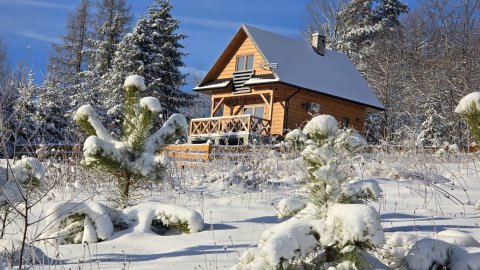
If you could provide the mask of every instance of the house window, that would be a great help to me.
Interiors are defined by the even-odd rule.
[[[253,107],[245,107],[243,111],[243,114],[246,115],[252,115],[258,118],[264,118],[264,113],[265,109],[264,106],[255,106]]]
[[[342,125],[344,128],[348,128],[350,124],[350,119],[347,117],[343,117],[342,120]]]
[[[253,62],[254,58],[253,54],[251,55],[241,55],[237,56],[236,63],[236,71],[253,70]]]

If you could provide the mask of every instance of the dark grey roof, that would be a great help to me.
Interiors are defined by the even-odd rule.
[[[347,100],[366,105],[366,106],[378,109],[385,109],[382,104],[372,91],[360,73],[346,54],[330,50],[325,50],[325,56],[318,55],[313,49],[309,43],[303,40],[297,40],[263,30],[250,26],[242,25],[243,28],[268,63],[277,63],[278,67],[272,70],[281,82]]]

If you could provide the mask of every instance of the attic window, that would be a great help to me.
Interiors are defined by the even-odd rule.
[[[236,61],[236,71],[253,70],[253,65],[254,55],[252,54],[250,55],[241,55],[237,56]]]

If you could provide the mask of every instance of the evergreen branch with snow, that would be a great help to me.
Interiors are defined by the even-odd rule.
[[[455,109],[455,112],[459,114],[464,120],[467,124],[471,131],[473,136],[478,144],[480,141],[480,92],[474,92],[467,95],[460,100],[459,103]]]

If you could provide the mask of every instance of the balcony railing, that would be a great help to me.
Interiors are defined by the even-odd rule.
[[[193,137],[198,136],[225,136],[239,134],[251,134],[259,136],[270,136],[271,132],[271,121],[266,119],[261,118],[250,115],[239,115],[235,116],[217,117],[191,119],[190,128],[189,136]]]

